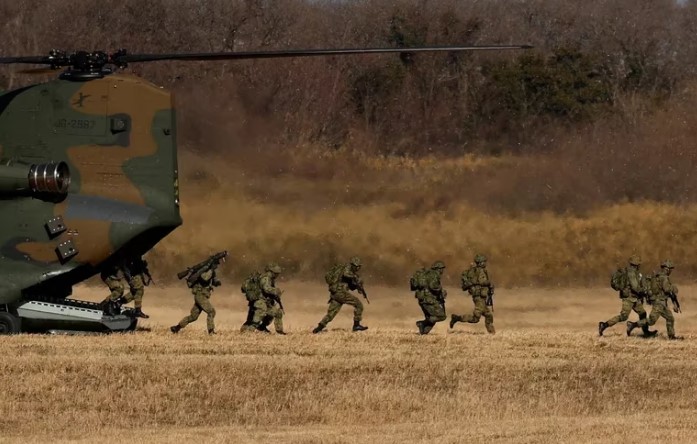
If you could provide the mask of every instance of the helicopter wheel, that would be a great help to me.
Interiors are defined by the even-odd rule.
[[[9,313],[5,312],[0,312],[0,335],[9,334],[15,334],[20,333],[21,329],[21,324],[20,319],[13,315]]]

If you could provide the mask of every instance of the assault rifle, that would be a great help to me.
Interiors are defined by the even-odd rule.
[[[486,306],[490,306],[493,313],[494,308],[493,310],[494,303],[493,300],[494,293],[494,289],[491,287],[488,288],[488,294],[485,303]]]
[[[443,289],[442,288],[440,294],[437,298],[440,304],[445,308],[445,304],[447,296],[447,290]]]
[[[144,276],[147,278],[144,283],[145,286],[149,286],[150,284],[154,284],[154,281],[146,264],[143,271]]]
[[[277,302],[281,311],[285,312],[283,304],[281,300],[281,299],[280,295],[276,296],[272,296],[272,299]]]
[[[228,253],[227,251],[221,251],[211,256],[207,259],[177,274],[179,280],[186,278],[189,287],[193,286],[203,273],[215,265],[217,265],[227,257]]]
[[[680,304],[678,300],[677,294],[670,292],[669,296],[673,304],[673,308],[676,313],[681,313],[681,308]]]
[[[356,289],[360,295],[361,294],[364,297],[368,304],[370,304],[370,302],[367,294],[363,286],[362,282],[358,282],[356,286]]]

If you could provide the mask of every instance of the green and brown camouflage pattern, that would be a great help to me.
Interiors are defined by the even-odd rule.
[[[108,75],[102,78],[80,81],[60,79],[0,94],[0,161],[17,163],[36,164],[64,161],[70,167],[71,182],[67,195],[59,201],[6,192],[0,195],[0,266],[4,272],[0,284],[0,304],[11,304],[33,296],[69,296],[72,286],[95,274],[107,264],[117,262],[125,257],[141,256],[182,222],[179,212],[175,114],[170,93],[140,78],[124,75]],[[79,253],[62,263],[56,250],[58,244],[70,239]],[[67,230],[52,238],[46,227],[47,221],[60,214]]]

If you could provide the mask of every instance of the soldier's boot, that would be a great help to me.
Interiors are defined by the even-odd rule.
[[[424,321],[417,321],[416,323],[417,329],[418,327],[419,334],[423,335],[424,333]]]
[[[366,330],[369,328],[360,324],[360,321],[354,321],[354,323],[352,329],[353,332],[362,331]]]
[[[257,331],[264,333],[270,334],[272,332],[265,326],[262,325],[257,328]]]
[[[451,319],[449,323],[449,326],[451,329],[454,328],[455,324],[458,322],[462,322],[463,320],[461,316],[453,314],[452,316],[451,314]]]
[[[278,331],[276,331],[276,334],[281,335],[287,335],[287,333],[282,330]]]
[[[658,331],[656,330],[649,330],[649,326],[647,325],[643,326],[642,325],[642,330],[644,338],[645,337],[653,337],[657,335]]]
[[[493,324],[487,324],[489,325],[485,325],[486,329],[489,334],[494,334],[496,333],[495,328]]]
[[[108,309],[111,313],[111,315],[117,315],[121,314],[121,307],[116,301],[112,301],[109,303],[109,307]]]
[[[178,325],[175,325],[170,327],[171,332],[175,334],[179,332],[182,328],[182,327]]]
[[[128,303],[128,302],[125,296],[123,296],[121,297],[115,301],[118,305],[124,305]]]
[[[134,310],[133,315],[135,317],[139,317],[144,319],[148,319],[149,317],[147,314],[143,313],[140,307],[139,307]]]
[[[217,335],[217,332],[213,329],[208,329],[208,334],[211,335]]]
[[[685,338],[681,336],[677,336],[673,334],[674,335],[669,335],[668,338],[670,340],[682,340]]]
[[[638,323],[630,321],[626,322],[627,328],[626,332],[627,336],[630,336],[632,331],[636,328],[638,327]]]
[[[323,331],[325,327],[326,326],[322,324],[318,324],[318,326],[314,328],[312,332],[313,334],[317,334]]]
[[[600,321],[598,325],[599,336],[603,336],[603,332],[608,328],[608,324],[605,322]]]
[[[107,299],[100,304],[103,311],[104,315],[109,316],[113,316],[119,313],[120,312],[116,303],[111,301],[112,300]]]
[[[427,334],[431,331],[434,326],[434,324],[430,324],[432,323],[425,321],[423,327],[423,333],[421,333],[425,335]]]

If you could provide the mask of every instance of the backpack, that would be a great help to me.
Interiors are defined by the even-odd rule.
[[[410,291],[423,290],[428,286],[427,277],[428,270],[421,268],[414,273],[410,279]]]
[[[627,272],[626,268],[619,268],[614,272],[613,272],[611,276],[610,285],[613,290],[620,291],[625,289],[628,285]]]
[[[339,283],[343,275],[344,271],[344,264],[335,264],[325,275],[325,281],[330,287],[335,285]]]
[[[467,291],[472,287],[474,286],[474,267],[471,268],[463,272],[461,278],[461,286],[463,291]]]
[[[645,277],[646,287],[645,287],[648,293],[650,301],[654,299],[662,293],[662,289],[657,274],[650,273]]]
[[[261,276],[258,272],[254,272],[245,279],[241,287],[241,290],[245,295],[248,302],[254,302],[260,298],[261,294],[260,278]]]

